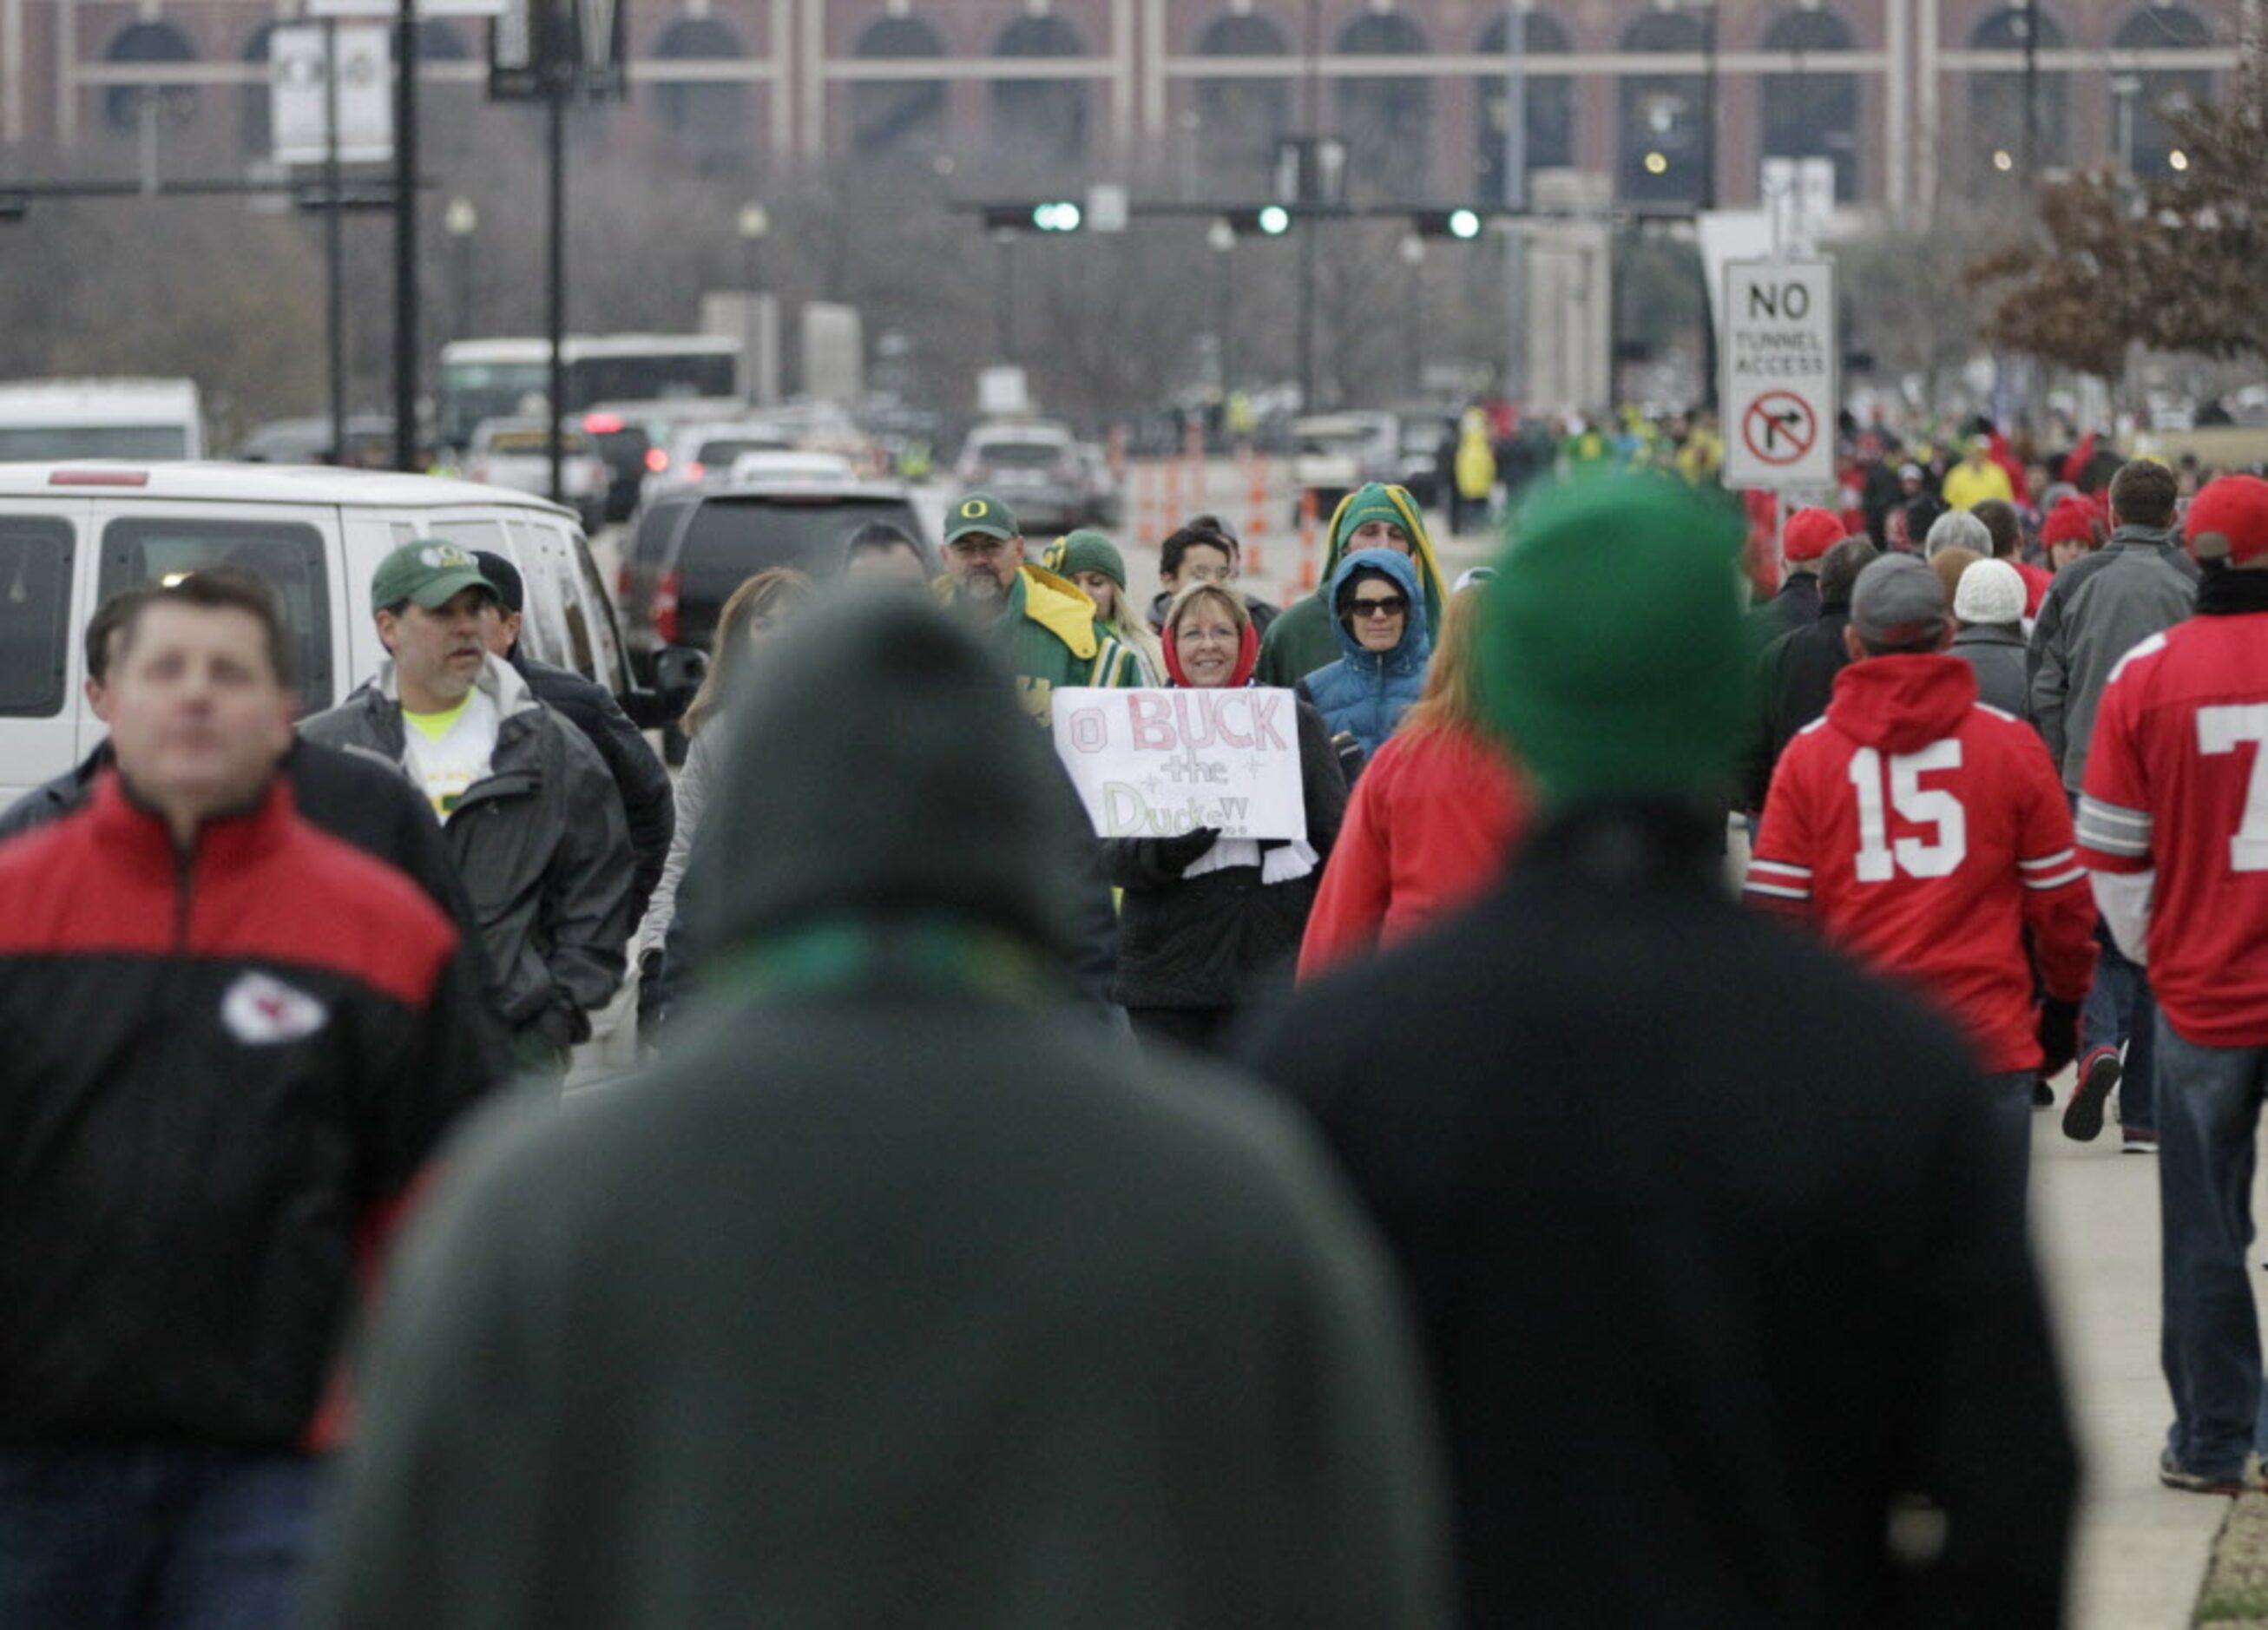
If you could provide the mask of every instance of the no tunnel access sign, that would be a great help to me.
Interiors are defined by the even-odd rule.
[[[1776,490],[1832,486],[1835,477],[1833,426],[1839,400],[1839,358],[1832,262],[1749,262],[1727,264],[1720,390],[1727,434],[1725,479],[1728,486]]]

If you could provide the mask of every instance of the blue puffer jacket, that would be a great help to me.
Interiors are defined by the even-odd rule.
[[[1386,575],[1409,601],[1410,608],[1400,642],[1391,652],[1372,653],[1362,648],[1340,616],[1332,624],[1344,654],[1340,660],[1307,675],[1300,689],[1322,714],[1331,734],[1351,733],[1367,756],[1374,755],[1421,692],[1432,646],[1417,572],[1408,557],[1393,549],[1365,549],[1346,556],[1333,576],[1329,604],[1336,608],[1351,576],[1366,568]]]

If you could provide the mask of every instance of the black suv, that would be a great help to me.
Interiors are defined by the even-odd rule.
[[[708,649],[724,601],[747,578],[774,566],[792,566],[821,581],[840,572],[847,537],[859,527],[873,520],[892,523],[911,535],[932,574],[939,569],[936,553],[902,485],[890,482],[814,482],[796,481],[721,491],[671,493],[648,506],[623,554],[617,589],[624,636],[634,671],[651,683],[655,654],[668,645]]]

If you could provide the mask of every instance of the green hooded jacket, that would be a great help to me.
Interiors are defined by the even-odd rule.
[[[1291,688],[1311,673],[1339,660],[1342,655],[1330,608],[1329,585],[1346,549],[1351,516],[1384,500],[1395,510],[1410,539],[1426,605],[1427,627],[1438,630],[1447,594],[1419,507],[1403,487],[1373,483],[1347,496],[1333,513],[1318,591],[1286,608],[1266,630],[1255,676],[1258,684]]]
[[[1050,724],[1052,691],[1060,687],[1138,688],[1146,682],[1141,658],[1098,619],[1095,604],[1076,584],[1043,567],[1027,563],[1021,568],[998,619],[997,650],[1015,676],[1016,686],[1027,712],[1043,726]],[[957,588],[952,577],[939,577],[932,584],[940,603],[950,603]]]
[[[734,704],[711,822],[740,840],[697,851],[687,909],[707,950],[705,999],[663,1066],[547,1110],[507,1105],[454,1147],[397,1257],[357,1377],[357,1445],[339,1469],[305,1622],[313,1629],[659,1630],[761,1625],[770,1630],[1151,1630],[1168,1626],[1429,1630],[1453,1623],[1445,1501],[1423,1367],[1380,1240],[1300,1113],[1241,1077],[1186,1059],[1156,1060],[1047,1000],[1069,940],[1063,910],[1081,832],[1000,666],[970,631],[913,597],[818,605],[758,655]]]

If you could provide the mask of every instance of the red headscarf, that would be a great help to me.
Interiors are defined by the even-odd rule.
[[[1225,688],[1241,688],[1248,683],[1256,667],[1261,645],[1259,633],[1248,616],[1242,628],[1237,660]],[[1172,685],[1176,688],[1194,688],[1181,666],[1173,623],[1170,617],[1163,632],[1162,645],[1166,667]]]

